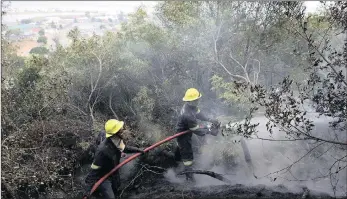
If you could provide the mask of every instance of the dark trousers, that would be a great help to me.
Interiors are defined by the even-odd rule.
[[[116,197],[115,198],[115,193],[114,193],[112,184],[111,180],[108,179],[106,180],[100,185],[99,189],[102,194],[104,199],[115,199]]]
[[[184,171],[192,171],[193,169],[193,161],[194,163],[193,159],[183,159],[179,148],[178,145],[175,151],[175,160],[178,161],[182,161],[184,166]],[[187,173],[186,176],[186,180],[188,181],[195,182],[195,179],[193,173]]]
[[[118,187],[120,184],[119,174],[117,173],[114,175],[113,175],[107,179],[97,188],[96,192],[97,193],[92,195],[96,195],[94,196],[98,198],[97,195],[102,194],[102,199],[115,199],[116,197],[115,198],[117,191]],[[94,182],[92,183],[87,183],[86,190],[86,196],[88,192],[89,193],[94,184]]]

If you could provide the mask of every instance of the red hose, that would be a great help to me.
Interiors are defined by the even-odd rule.
[[[89,194],[90,197],[104,180],[105,180],[117,170],[124,165],[141,155],[141,153],[136,153],[125,160],[112,169],[111,171],[97,181],[92,188]],[[153,145],[149,147],[144,150],[146,152],[159,146],[164,143],[180,136],[189,132],[190,132],[189,129],[188,131],[184,131],[176,134],[156,143]],[[87,197],[82,198],[85,199],[87,199]]]

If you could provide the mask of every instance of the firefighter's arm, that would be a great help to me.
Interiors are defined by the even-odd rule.
[[[190,129],[193,133],[199,136],[206,136],[204,135],[209,134],[209,129],[201,128],[198,126],[198,128],[194,130]]]
[[[192,130],[192,132],[199,136],[203,136],[207,134],[209,134],[215,136],[217,135],[219,131],[217,126],[217,128],[212,127],[212,128],[205,125],[199,125],[197,129],[196,130]]]
[[[95,144],[98,145],[96,146],[100,145],[100,143],[106,139],[106,133],[103,131],[98,134]]]
[[[217,124],[218,122],[218,120],[210,118],[204,115],[200,110],[199,108],[196,115],[197,119],[204,121],[206,121],[210,122],[214,124]]]
[[[197,120],[194,118],[186,118],[186,119],[188,123],[189,130],[193,132],[195,134],[199,136],[203,136],[207,134],[208,134],[208,128],[206,128],[203,126],[198,124]]]
[[[144,150],[141,149],[136,147],[130,146],[124,144],[123,140],[122,140],[120,145],[121,147],[121,152],[128,153],[135,153],[139,152],[143,154],[145,153]]]
[[[116,147],[123,153],[136,153],[138,152],[143,153],[145,152],[141,149],[136,147],[130,146],[124,144],[123,140],[122,140],[118,143],[120,144]],[[132,132],[128,131],[126,132],[130,134]]]
[[[94,170],[100,169],[102,166],[102,165],[103,161],[102,163],[103,157],[106,155],[103,152],[99,151],[97,151],[92,164],[91,167]]]
[[[198,125],[195,127],[189,129],[195,134],[199,136],[203,136],[207,134],[211,134],[211,135],[215,136],[217,135],[219,130],[217,129],[220,128],[216,126],[217,128],[212,127],[212,128],[206,125]]]
[[[196,115],[197,119],[204,121],[209,121],[209,118],[203,114],[200,110],[201,109],[198,109]]]
[[[143,154],[144,152],[145,154],[144,150],[141,149],[136,147],[126,145],[123,152],[126,153],[137,153],[138,152]]]

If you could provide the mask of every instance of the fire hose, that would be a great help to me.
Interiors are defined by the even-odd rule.
[[[141,155],[141,153],[136,153],[125,160],[112,169],[111,171],[97,181],[92,188],[90,192],[88,197],[92,195],[101,184],[103,182],[111,175],[121,167],[129,162],[133,160]],[[189,131],[184,131],[176,134],[156,143],[153,145],[143,150],[146,152],[155,148],[161,145],[162,144],[167,142],[184,134],[191,132],[191,131],[187,130]],[[87,199],[87,196],[84,196],[83,199]]]
[[[136,153],[125,160],[112,169],[112,170],[97,181],[92,188],[88,196],[84,196],[83,199],[87,199],[87,197],[91,196],[101,184],[102,183],[111,175],[120,168],[129,162],[133,160],[141,155],[141,153]],[[143,152],[147,152],[171,140],[192,131],[188,130],[176,134],[156,143],[149,147],[143,150],[145,151]],[[254,171],[249,152],[244,140],[242,138],[241,143],[242,147],[245,153],[245,156],[246,162],[250,164],[253,172],[254,177],[257,178],[254,174]],[[218,130],[217,132],[211,132],[211,128],[219,129],[220,127],[220,122],[219,124],[206,127],[209,129],[211,135],[215,136],[218,134]]]

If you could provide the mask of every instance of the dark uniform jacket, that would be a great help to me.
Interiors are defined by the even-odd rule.
[[[197,120],[208,121],[209,121],[209,119],[201,113],[198,107],[185,104],[182,108],[179,116],[178,119],[176,127],[176,131],[177,133],[182,132],[187,130],[191,130],[193,132],[185,134],[177,138],[178,146],[180,155],[182,160],[193,160],[192,138],[192,133],[195,133],[197,135],[202,136],[206,134],[208,130],[202,129],[200,129],[199,125]]]
[[[94,144],[93,142],[90,149],[93,155],[93,157],[94,157],[96,153],[96,149],[97,150],[99,145],[106,139],[106,133],[105,131],[101,131],[96,138]]]
[[[125,146],[122,139],[118,139],[116,145],[113,142],[110,138],[105,138],[98,147],[95,154],[94,159],[91,170],[88,174],[85,181],[87,185],[91,187],[102,177],[112,170],[114,167],[120,163],[121,153],[123,152],[128,153],[143,152],[139,148],[129,146]],[[119,173],[117,170],[114,174],[109,177],[112,182],[119,184]]]

